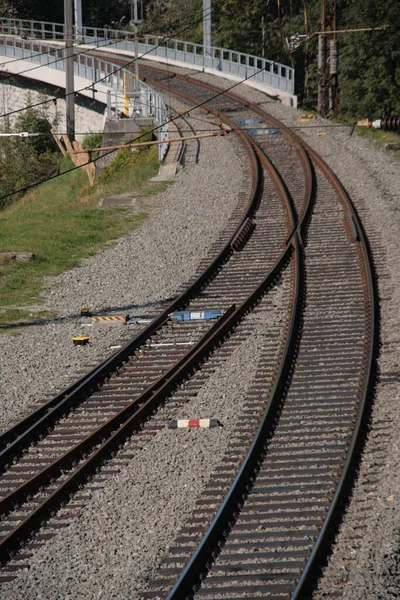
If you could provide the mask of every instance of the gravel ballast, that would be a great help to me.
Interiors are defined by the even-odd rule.
[[[212,416],[224,424],[220,428],[191,430],[169,429],[165,427],[139,449],[134,439],[123,450],[136,454],[115,477],[107,479],[104,489],[93,490],[83,493],[86,505],[80,517],[74,519],[70,526],[35,552],[28,571],[22,572],[14,582],[2,586],[0,597],[17,599],[30,598],[83,598],[93,600],[99,598],[140,600],[147,583],[182,525],[186,523],[214,468],[218,465],[238,423],[248,390],[257,371],[257,365],[272,330],[282,333],[281,314],[281,299],[290,278],[286,277],[286,284],[273,290],[264,301],[267,305],[265,309],[249,316],[243,323],[245,328],[251,327],[257,330],[253,335],[242,335],[242,340],[206,380],[197,396],[175,411],[175,418],[203,417]],[[157,420],[167,423],[172,416],[168,404],[157,412]],[[201,370],[196,376],[203,378]]]
[[[381,376],[376,386],[371,413],[371,425],[351,502],[338,535],[332,556],[315,596],[318,600],[332,595],[346,599],[391,600],[398,597],[400,586],[400,464],[399,453],[400,425],[400,333],[399,312],[400,285],[399,242],[400,220],[400,165],[394,156],[356,134],[350,135],[351,127],[339,127],[328,120],[317,117],[302,123],[300,118],[305,112],[287,107],[268,99],[261,92],[239,84],[233,92],[260,105],[305,139],[307,143],[319,153],[333,169],[348,192],[358,211],[370,243],[378,281],[380,313],[380,347],[378,368]],[[200,72],[195,78],[215,84],[215,78]],[[230,88],[232,83],[221,78],[217,84],[226,89]]]
[[[88,304],[99,310],[109,307],[123,307],[138,314],[148,312],[150,307],[175,292],[178,286],[192,275],[199,261],[236,204],[241,171],[232,141],[227,146],[225,138],[202,142],[201,164],[187,169],[162,197],[162,203],[152,210],[149,217],[132,236],[84,263],[82,267],[59,277],[48,304],[66,319],[65,323],[52,323],[7,337],[1,365],[1,392],[4,403],[2,427],[23,413],[41,392],[43,381],[47,381],[47,393],[67,382],[79,366],[88,362],[87,350],[94,359],[93,349],[73,348],[70,341],[72,329],[74,335],[81,333],[69,319],[81,305]],[[174,536],[176,523],[173,516],[180,506],[180,516],[190,515],[190,501],[179,504],[179,495],[175,499],[176,486],[185,481],[194,498],[207,478],[200,465],[206,462],[202,444],[193,444],[193,432],[186,432],[188,456],[197,455],[196,468],[187,469],[182,444],[174,445],[164,430],[156,435],[167,442],[175,479],[162,478],[159,487],[156,476],[138,470],[149,482],[152,493],[161,494],[155,519],[144,522],[143,530],[161,537],[157,546],[147,545],[129,550],[131,524],[125,536],[123,527],[119,529],[125,541],[103,546],[104,534],[99,532],[111,506],[107,488],[96,493],[95,504],[87,509],[80,519],[51,542],[54,554],[45,565],[44,549],[39,552],[30,573],[21,573],[16,581],[0,590],[0,598],[135,598],[148,572],[148,561],[157,561]],[[343,598],[393,598],[399,582],[398,558],[400,533],[400,477],[398,443],[400,432],[398,382],[378,385],[372,416],[372,426],[352,503],[344,520],[333,557],[316,597],[321,598],[332,590],[333,582],[341,582]],[[375,253],[381,299],[382,323],[380,367],[383,372],[400,372],[400,326],[398,322],[400,292],[398,231],[400,227],[399,186],[399,163],[390,155],[374,147],[366,140],[355,135],[349,137],[350,128],[323,128],[331,123],[318,118],[301,125],[298,111],[272,102],[260,92],[239,85],[234,91],[260,103],[289,126],[302,127],[301,135],[324,157],[340,178],[359,210]],[[113,483],[118,487],[123,524],[136,482],[129,479],[128,469],[123,469]],[[102,569],[108,569],[106,574],[114,583],[125,562],[129,575],[117,595],[113,596],[113,586],[100,589],[96,582]],[[115,328],[96,332],[108,339],[98,343],[103,349],[117,340],[119,331]],[[176,222],[182,214],[191,214],[187,236]],[[369,481],[371,466],[378,472],[375,487],[363,485],[363,477]],[[218,189],[228,206],[223,215],[214,209],[219,200]],[[142,489],[135,489],[135,498],[139,498],[138,516],[145,499]],[[212,441],[219,430],[194,433]],[[122,284],[115,274],[122,266],[123,272],[131,278]],[[354,521],[362,541],[356,546],[352,536]],[[224,170],[208,171],[209,165],[224,163]],[[241,356],[252,364],[251,356],[243,346]],[[373,443],[378,439],[383,445],[383,451],[377,453]],[[166,466],[166,460],[156,448],[160,466]],[[207,231],[208,243],[201,242],[199,233]],[[171,263],[166,260],[166,249],[172,247]],[[227,87],[233,84],[222,79],[216,84]],[[145,241],[156,240],[156,250]],[[112,554],[120,543],[119,558]],[[215,82],[211,76],[197,74],[203,78]],[[92,586],[97,595],[87,595]],[[164,511],[170,499],[171,510]]]
[[[3,349],[0,361],[0,395],[2,402],[0,428],[4,429],[14,420],[24,415],[34,402],[39,401],[69,383],[79,370],[112,352],[108,349],[121,340],[122,325],[97,324],[92,327],[83,326],[79,308],[86,306],[94,313],[116,312],[120,314],[141,315],[150,313],[166,299],[174,295],[179,287],[190,278],[236,206],[242,182],[242,168],[236,138],[211,138],[202,141],[200,162],[181,171],[172,185],[160,196],[147,199],[142,209],[150,215],[133,233],[110,248],[84,261],[79,267],[52,279],[44,308],[57,312],[57,319],[48,321],[39,326],[27,326],[10,335],[2,335]],[[73,347],[72,336],[90,335],[92,347]]]

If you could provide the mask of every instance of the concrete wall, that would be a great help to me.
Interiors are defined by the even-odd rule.
[[[57,96],[56,87],[48,84],[25,78],[15,76],[8,82],[0,82],[0,115],[25,107]],[[78,141],[82,140],[86,133],[102,132],[104,127],[104,104],[83,97],[78,95],[75,102],[76,137]],[[42,106],[47,112],[47,117],[54,125],[56,132],[66,133],[65,111],[66,112],[65,100],[58,99],[56,105],[52,101]],[[24,113],[15,113],[7,117],[0,117],[0,125],[1,129],[8,126],[13,126],[19,114]],[[59,93],[63,94],[65,90],[61,88]]]

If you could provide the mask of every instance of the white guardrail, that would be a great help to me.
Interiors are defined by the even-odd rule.
[[[248,83],[254,86],[261,85],[261,89],[271,88],[270,93],[279,96],[284,103],[296,105],[296,96],[294,96],[294,69],[270,60],[252,55],[215,47],[205,48],[201,45],[179,40],[148,35],[141,35],[139,43],[139,55],[146,55],[146,59],[155,60],[162,62],[179,63],[186,67],[204,70],[212,72],[217,72],[221,75],[239,79],[247,79]],[[0,19],[0,31],[12,35],[20,35],[38,39],[56,39],[60,40],[64,38],[64,24],[8,19]],[[134,54],[134,33],[126,31],[104,28],[82,27],[80,31],[76,31],[77,38],[84,43],[97,45],[108,40],[112,43],[113,49],[124,51]]]
[[[132,79],[132,72],[119,68],[109,61],[91,57],[86,54],[80,54],[74,56],[74,73],[76,78],[75,89],[82,92],[107,105],[107,120],[118,119],[124,110],[124,80],[125,74],[129,74]],[[13,35],[6,33],[0,36],[0,55],[12,60],[16,58],[35,63],[43,67],[48,67],[54,70],[65,72],[64,47],[52,45],[51,40],[47,41],[36,39],[25,39],[24,33],[18,32],[18,38],[13,26]],[[144,83],[140,81],[140,89],[133,92],[130,104],[135,116],[151,118],[156,122],[155,136],[160,140],[168,138],[168,110],[160,95]],[[159,149],[159,156],[160,160],[164,159],[169,144],[160,144]],[[9,70],[9,65],[5,61],[1,68]],[[33,77],[34,73],[27,70],[26,77]]]

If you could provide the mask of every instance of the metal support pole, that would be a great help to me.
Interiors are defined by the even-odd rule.
[[[337,34],[332,32],[332,36],[330,39],[330,68],[329,91],[329,111],[332,111],[334,117],[338,117],[339,101],[339,87],[338,80],[339,74],[338,49]],[[333,32],[336,32],[337,28],[337,0],[333,0],[332,28]]]
[[[64,24],[65,46],[66,50],[65,55],[65,62],[66,68],[65,72],[66,88],[66,131],[72,141],[75,136],[75,125],[74,102],[74,74],[73,51],[73,19],[72,0],[64,0]]]
[[[324,35],[318,35],[318,69],[317,73],[318,87],[318,112],[323,116],[325,116],[325,82],[326,60],[326,41]],[[321,0],[321,32],[325,32],[326,24],[326,0]]]
[[[329,92],[329,111],[332,111],[334,117],[338,118],[339,98],[338,73],[338,61],[339,59],[338,42],[336,39],[330,39],[330,69]]]
[[[318,69],[317,73],[318,87],[318,111],[323,117],[325,114],[325,80],[326,58],[326,45],[325,36],[319,34],[318,39]]]
[[[203,40],[204,52],[205,56],[212,56],[211,46],[212,48],[211,41],[211,0],[203,0]]]
[[[77,40],[81,40],[83,36],[82,13],[82,0],[74,0],[74,6],[75,28],[75,39]]]
[[[138,9],[138,0],[131,0],[131,25],[134,25],[135,35],[134,49],[135,57],[135,91],[140,91],[139,70],[139,63],[138,59],[139,53],[139,32],[138,25],[142,22],[139,20]]]

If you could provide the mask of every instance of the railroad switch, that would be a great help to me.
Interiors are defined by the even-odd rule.
[[[82,346],[87,345],[91,345],[90,342],[90,338],[87,336],[77,336],[72,338],[73,342],[75,346],[81,345]]]

